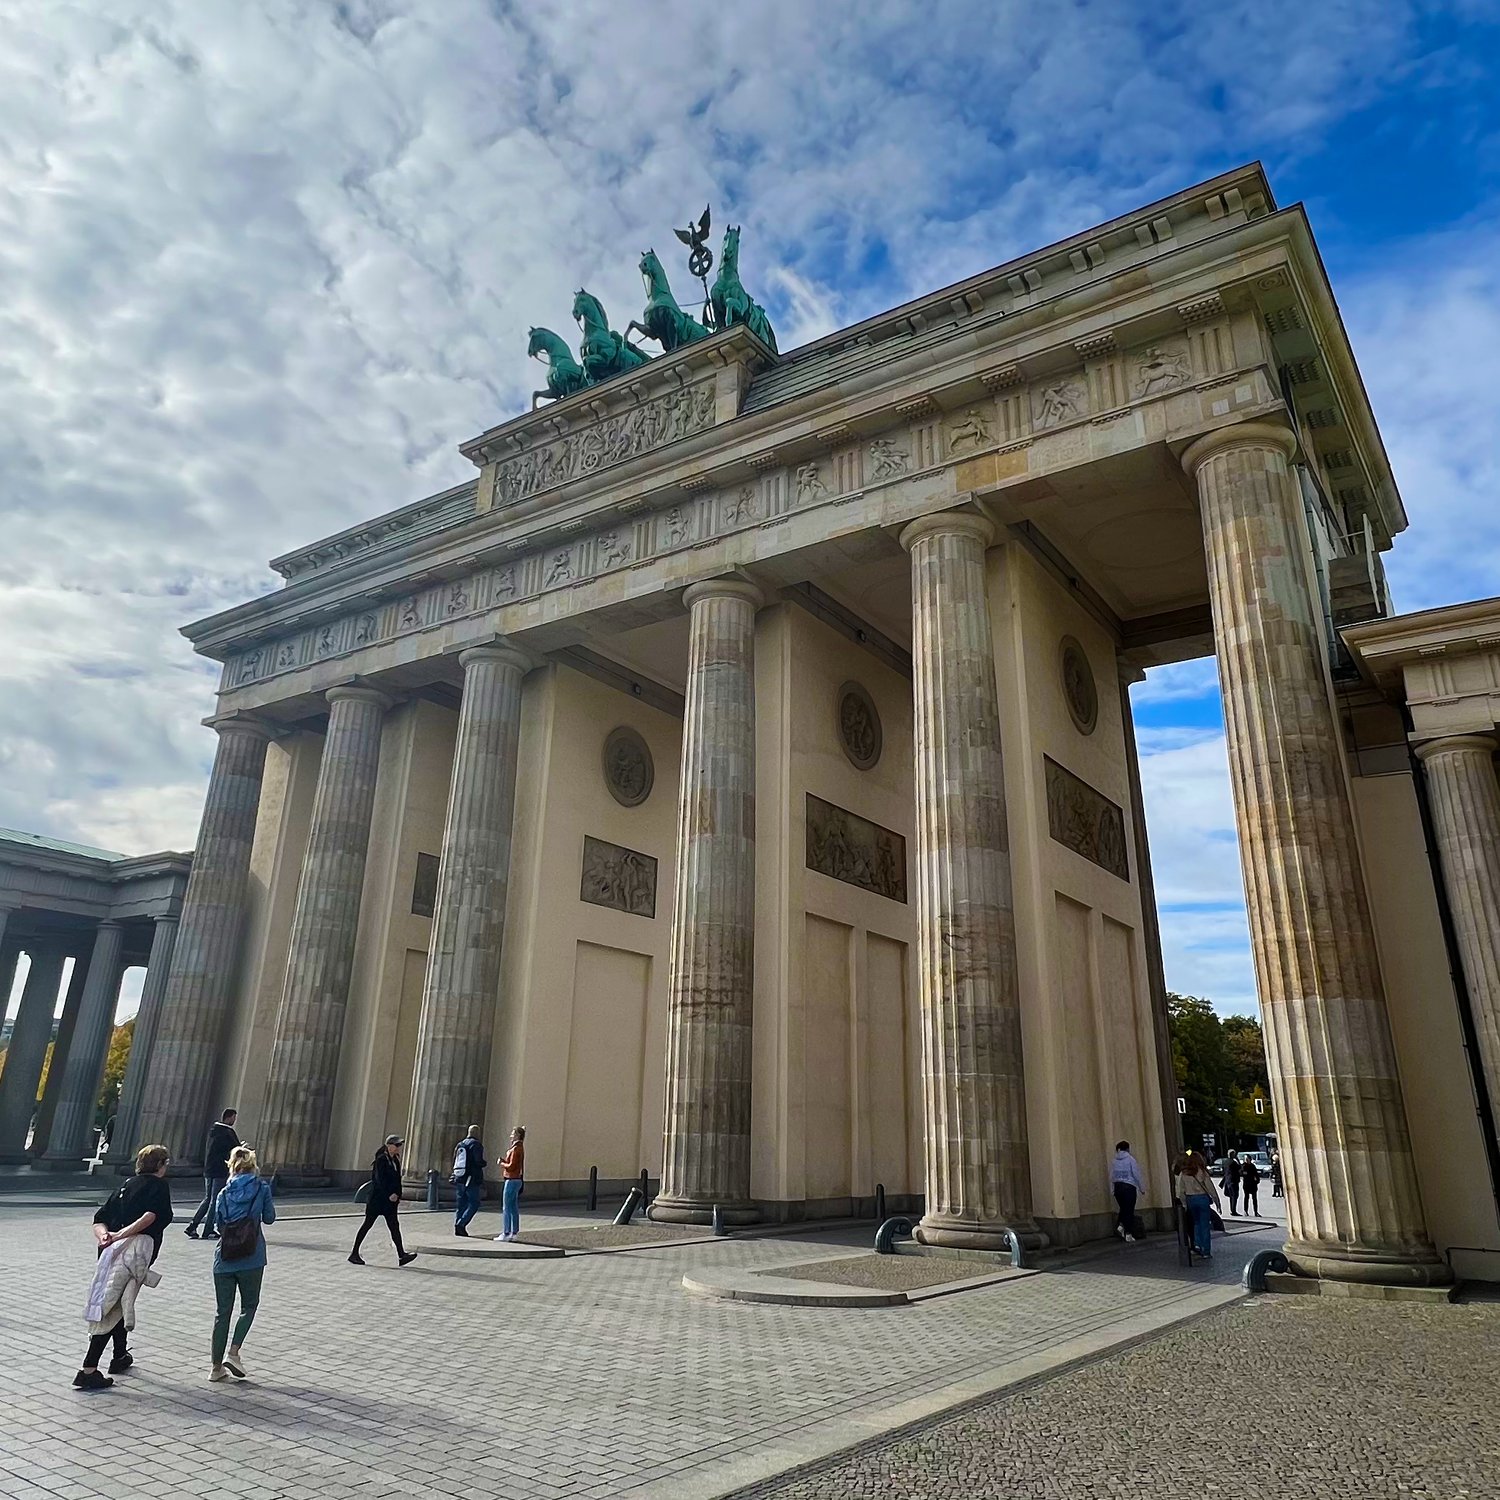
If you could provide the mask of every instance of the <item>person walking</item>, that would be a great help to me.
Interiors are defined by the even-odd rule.
[[[359,1251],[376,1218],[385,1219],[398,1259],[398,1265],[405,1266],[416,1258],[416,1253],[405,1251],[398,1220],[398,1210],[401,1197],[401,1176],[400,1155],[405,1139],[394,1134],[388,1136],[372,1161],[370,1191],[365,1207],[365,1216],[348,1259],[351,1264],[364,1265]]]
[[[1240,1184],[1246,1216],[1259,1217],[1258,1198],[1258,1189],[1261,1178],[1260,1170],[1248,1155],[1241,1164]]]
[[[1128,1141],[1119,1141],[1116,1146],[1110,1170],[1112,1191],[1118,1207],[1116,1231],[1128,1244],[1136,1242],[1134,1227],[1137,1196],[1145,1191],[1146,1184],[1138,1163],[1131,1153]]]
[[[495,1239],[502,1242],[515,1240],[519,1233],[519,1201],[524,1181],[524,1142],[526,1133],[524,1127],[518,1125],[512,1132],[510,1145],[501,1163],[502,1181],[502,1233]]]
[[[1189,1151],[1183,1160],[1175,1183],[1176,1195],[1182,1203],[1189,1219],[1194,1249],[1204,1259],[1212,1258],[1211,1245],[1210,1210],[1212,1205],[1221,1201],[1202,1157],[1195,1151]]]
[[[217,1315],[213,1325],[211,1382],[222,1382],[231,1374],[242,1380],[247,1373],[240,1350],[256,1316],[267,1255],[263,1226],[275,1222],[276,1215],[270,1185],[259,1177],[256,1154],[247,1147],[237,1146],[228,1157],[229,1180],[219,1195],[214,1209],[219,1229],[213,1271]],[[237,1293],[241,1311],[230,1343],[229,1332]]]
[[[483,1197],[484,1171],[486,1164],[479,1135],[480,1128],[477,1124],[469,1126],[465,1138],[459,1142],[455,1152],[452,1180],[457,1188],[457,1203],[455,1211],[454,1234],[460,1237],[468,1237],[468,1225],[478,1211]]]
[[[1222,1180],[1225,1194],[1228,1200],[1230,1215],[1238,1216],[1238,1203],[1242,1170],[1242,1164],[1236,1152],[1231,1149],[1225,1161]]]
[[[1272,1186],[1272,1198],[1283,1198],[1283,1172],[1281,1158],[1279,1152],[1272,1154],[1270,1174]]]
[[[203,1239],[216,1239],[214,1212],[217,1199],[229,1179],[228,1161],[231,1151],[242,1144],[235,1130],[237,1111],[231,1107],[224,1110],[219,1121],[211,1125],[205,1141],[203,1163],[204,1197],[184,1231],[188,1238],[199,1239],[198,1226],[203,1223]]]
[[[155,1285],[161,1278],[151,1267],[160,1251],[163,1233],[174,1217],[166,1173],[169,1157],[165,1146],[150,1145],[137,1152],[134,1175],[106,1199],[94,1215],[93,1228],[98,1258],[86,1312],[91,1333],[85,1359],[72,1381],[75,1388],[92,1391],[110,1388],[115,1382],[109,1377],[130,1368],[135,1359],[127,1346],[127,1335],[135,1326],[135,1299],[142,1285]],[[98,1369],[99,1361],[107,1344],[113,1344],[108,1377]]]

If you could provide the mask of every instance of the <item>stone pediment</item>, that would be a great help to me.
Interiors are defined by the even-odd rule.
[[[711,338],[695,342],[625,374],[495,428],[460,447],[465,456],[482,468],[478,510],[501,510],[711,428],[738,415],[753,377],[775,363],[776,357],[748,328],[736,327]]]

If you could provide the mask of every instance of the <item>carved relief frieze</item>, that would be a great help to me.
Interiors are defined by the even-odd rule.
[[[910,447],[898,439],[886,437],[874,439],[869,445],[869,473],[872,480],[878,483],[902,477],[912,468],[912,452]]]
[[[1129,868],[1123,810],[1078,777],[1048,757],[1044,757],[1049,831],[1053,839],[1117,877],[1129,880]]]
[[[712,381],[665,394],[619,415],[609,416],[551,442],[497,462],[493,488],[497,506],[511,505],[536,494],[619,463],[712,426],[716,398]]]
[[[806,865],[810,870],[899,902],[907,901],[905,839],[902,835],[808,793],[806,799]]]
[[[582,860],[580,899],[584,902],[647,918],[655,918],[658,862],[655,857],[585,835]]]
[[[993,439],[993,422],[988,412],[980,407],[971,407],[950,421],[946,429],[949,454],[961,456],[989,447]]]
[[[801,464],[796,471],[796,504],[801,505],[812,504],[828,496],[830,492],[825,476],[825,466],[817,461],[811,461]]]
[[[721,497],[721,511],[722,525],[726,528],[743,526],[759,519],[759,500],[756,488],[753,484],[745,484],[730,491]]]

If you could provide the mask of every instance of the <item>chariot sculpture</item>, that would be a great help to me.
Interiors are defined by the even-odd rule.
[[[545,385],[531,395],[533,411],[541,400],[560,400],[648,362],[653,356],[629,340],[634,332],[659,345],[663,354],[736,326],[744,326],[776,353],[776,336],[764,308],[748,295],[739,277],[740,227],[728,227],[722,243],[718,273],[710,289],[706,277],[715,260],[706,243],[711,224],[708,208],[696,223],[674,232],[690,251],[688,269],[704,286],[703,312],[696,317],[677,303],[664,268],[653,248],[643,252],[638,263],[648,298],[640,318],[630,321],[623,334],[610,327],[607,314],[600,301],[585,289],[577,291],[571,312],[583,336],[576,359],[566,340],[546,327],[529,329],[528,356],[542,359],[547,368]]]

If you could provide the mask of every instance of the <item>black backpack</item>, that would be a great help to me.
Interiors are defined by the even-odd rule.
[[[257,1247],[260,1227],[260,1218],[253,1210],[242,1217],[231,1221],[219,1221],[217,1227],[220,1238],[219,1248],[221,1260],[225,1262],[246,1259],[254,1253]]]

